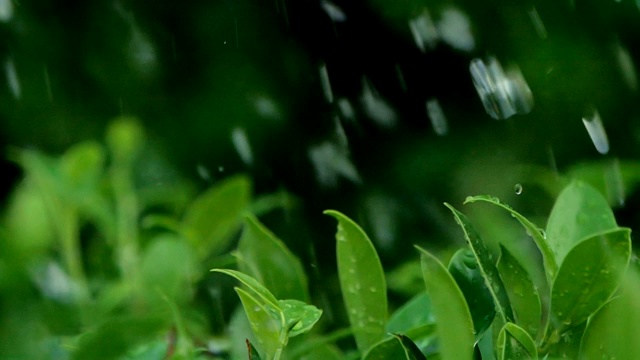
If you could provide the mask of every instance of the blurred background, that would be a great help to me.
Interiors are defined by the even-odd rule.
[[[16,149],[31,149],[56,156],[82,140],[102,141],[109,122],[120,115],[137,117],[148,139],[135,169],[136,187],[171,191],[167,184],[184,183],[184,203],[221,180],[240,173],[249,175],[256,195],[287,192],[296,204],[267,214],[260,219],[281,237],[306,264],[330,272],[335,268],[334,222],[321,214],[324,209],[337,209],[361,223],[376,245],[387,270],[415,256],[409,250],[414,243],[437,249],[465,242],[443,202],[460,207],[467,195],[488,194],[500,197],[543,227],[556,195],[569,178],[581,177],[598,187],[614,207],[620,225],[636,228],[640,198],[633,190],[640,177],[640,121],[637,67],[640,55],[640,2],[629,0],[446,1],[332,0],[197,0],[186,3],[159,1],[0,0],[0,145],[7,155]],[[3,205],[24,174],[21,168],[4,155],[1,166]],[[500,238],[500,225],[482,207],[466,206],[464,211],[478,216],[479,227]]]

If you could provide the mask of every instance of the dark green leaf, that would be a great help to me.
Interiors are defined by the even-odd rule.
[[[617,228],[615,218],[606,200],[599,192],[586,184],[581,182],[573,182],[561,192],[555,203],[549,218],[547,226],[547,241],[556,258],[557,263],[561,264],[568,253],[578,242],[591,235]]]
[[[385,279],[380,260],[374,247],[367,235],[357,224],[341,213],[332,210],[328,210],[324,213],[338,219],[338,230],[336,235],[337,245],[337,261],[341,288],[350,323],[353,329],[358,349],[363,353],[371,346],[382,338],[387,317],[387,299]]]
[[[393,336],[399,341],[401,345],[405,352],[406,360],[426,360],[426,357],[424,355],[412,340],[407,336],[400,334],[394,334]]]
[[[467,360],[473,358],[474,336],[473,322],[467,304],[461,291],[453,278],[441,262],[435,257],[425,250],[418,248],[421,253],[421,264],[427,291],[431,299],[433,312],[437,325],[436,329],[440,345],[440,354],[443,360]]]
[[[534,339],[537,335],[541,324],[542,311],[540,297],[537,289],[533,283],[531,278],[515,257],[510,254],[507,249],[501,246],[501,256],[498,263],[498,269],[505,286],[515,318],[517,324],[528,332]]]
[[[247,340],[246,338],[246,342],[248,354],[248,359],[251,360],[261,360],[261,358],[258,352],[248,338]]]
[[[403,335],[393,334],[392,336],[375,344],[367,351],[363,357],[363,360],[383,360],[392,359],[419,360],[426,359],[425,357],[412,340]]]
[[[520,222],[527,232],[533,239],[541,253],[544,259],[545,271],[549,280],[553,279],[558,269],[558,265],[556,261],[555,256],[550,247],[546,239],[545,235],[541,232],[540,228],[509,206],[503,203],[495,197],[484,195],[467,197],[464,204],[479,201],[487,202],[497,206],[507,211],[516,219]]]
[[[291,328],[287,336],[293,337],[309,331],[321,317],[323,311],[316,307],[297,300],[289,299],[287,300],[279,300],[280,307],[284,313],[286,326]]]
[[[497,343],[497,348],[498,360],[537,359],[537,349],[534,341],[525,330],[512,323],[506,323],[499,333]]]
[[[251,189],[251,184],[248,178],[243,176],[235,176],[224,180],[195,199],[186,211],[182,223],[185,232],[201,257],[219,253],[228,247],[233,235],[238,229],[243,215],[249,205]]]
[[[552,323],[555,328],[561,330],[570,326],[578,325],[582,323],[608,300],[618,286],[621,276],[629,261],[631,244],[630,229],[620,228],[592,236],[582,241],[569,252],[561,266],[552,288],[551,301]]]
[[[486,247],[479,235],[465,215],[457,210],[449,204],[445,204],[452,212],[457,222],[461,227],[468,243],[476,258],[480,271],[483,276],[487,288],[491,294],[495,305],[497,314],[501,317],[502,321],[505,322],[513,320],[512,312],[504,285],[498,273],[493,256]]]
[[[494,302],[490,292],[486,286],[484,278],[479,268],[475,257],[472,251],[466,247],[458,250],[453,256],[449,264],[449,272],[455,280],[463,294],[468,305],[473,320],[476,338],[477,340],[492,323],[496,313]]]
[[[241,271],[257,279],[279,299],[296,299],[308,302],[307,280],[301,262],[289,250],[282,241],[272,233],[253,216],[245,217],[243,232],[238,247],[237,256],[239,260],[238,264]]]

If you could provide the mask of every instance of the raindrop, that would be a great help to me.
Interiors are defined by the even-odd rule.
[[[4,22],[8,22],[12,18],[13,14],[13,5],[12,0],[0,0],[0,21]]]
[[[382,195],[375,194],[368,197],[365,202],[365,207],[367,211],[368,220],[372,227],[373,233],[373,239],[376,240],[377,244],[378,245],[385,249],[390,249],[395,241],[395,236],[397,229],[395,217],[398,209],[398,205],[392,198]]]
[[[330,142],[324,142],[319,145],[313,146],[308,150],[308,155],[315,168],[317,178],[320,184],[329,187],[336,187],[339,175],[356,183],[360,183],[360,178],[356,169],[349,159],[348,154],[346,149],[341,148]]]
[[[351,104],[348,99],[344,98],[339,98],[337,101],[338,108],[343,118],[349,120],[353,120],[355,117],[355,112],[352,105]]]
[[[320,67],[320,78],[325,98],[329,103],[333,103],[333,95],[332,91],[329,77],[327,69],[326,64],[322,64]]]
[[[219,166],[218,168],[218,172],[224,172],[224,167],[223,166]]]
[[[584,125],[596,149],[600,154],[604,154],[608,153],[609,149],[609,143],[608,138],[601,119],[600,115],[596,109],[590,106],[586,111],[582,119]]]
[[[618,65],[624,80],[628,87],[632,90],[637,90],[637,75],[634,63],[629,51],[618,42],[616,42],[614,46],[615,46],[616,57],[618,62]]]
[[[348,147],[348,139],[344,129],[340,120],[338,116],[335,116],[334,118],[336,137],[339,145],[345,149],[349,148]]]
[[[546,239],[547,237],[546,231],[543,229],[538,229],[543,238]]]
[[[520,195],[522,193],[523,189],[522,185],[518,183],[518,184],[515,185],[514,190],[516,195]]]
[[[415,42],[418,48],[423,52],[428,48],[430,49],[434,48],[438,40],[438,31],[426,7],[421,14],[414,18],[409,20],[409,26]]]
[[[437,30],[442,40],[447,43],[455,49],[468,52],[472,51],[475,47],[475,41],[471,32],[471,28],[468,16],[460,10],[454,7],[448,7],[442,11],[440,19],[437,24]]]
[[[322,0],[321,5],[322,8],[329,17],[333,22],[343,22],[347,19],[346,15],[342,9],[333,3],[327,0]]]
[[[275,102],[271,99],[265,96],[260,95],[255,97],[254,101],[254,105],[256,110],[259,115],[265,118],[272,119],[278,119],[281,117],[281,113],[278,107]]]
[[[625,204],[625,189],[621,171],[620,164],[619,160],[616,158],[611,161],[609,165],[609,169],[605,172],[605,180],[606,188],[609,199],[611,199],[621,206]]]
[[[380,127],[389,128],[395,126],[397,119],[396,113],[388,103],[377,94],[367,80],[363,79],[363,91],[360,100],[368,117],[377,123]]]
[[[426,102],[426,107],[427,113],[431,121],[432,126],[436,134],[442,136],[448,134],[448,125],[447,120],[441,107],[437,99],[431,99]]]
[[[252,165],[253,159],[251,148],[245,130],[241,128],[234,128],[231,135],[232,142],[242,161],[248,165]]]
[[[5,62],[5,71],[8,84],[10,90],[15,99],[20,99],[21,95],[21,86],[18,77],[15,65],[12,59],[8,58]]]
[[[541,39],[546,39],[547,37],[547,32],[543,22],[542,21],[537,10],[535,6],[528,11],[528,14],[533,25],[538,35]]]
[[[530,89],[519,68],[513,67],[504,71],[500,63],[493,57],[489,57],[486,61],[476,58],[471,61],[470,67],[470,71],[474,85],[486,111],[493,119],[505,119],[517,114],[525,114],[530,112],[534,106],[533,96]]]
[[[204,180],[208,182],[212,181],[211,180],[210,172],[209,171],[206,167],[201,164],[198,164],[196,168],[198,176]]]
[[[373,287],[370,287],[369,290],[371,293],[375,293],[377,292],[377,288]]]

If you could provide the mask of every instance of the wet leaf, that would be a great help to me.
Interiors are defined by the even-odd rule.
[[[599,192],[585,183],[574,181],[562,191],[555,203],[548,220],[547,227],[547,241],[556,258],[557,264],[562,264],[564,258],[575,245],[585,238],[594,234],[617,228],[615,217],[606,200]]]
[[[412,340],[407,336],[400,334],[394,334],[393,336],[399,341],[401,345],[405,352],[406,360],[426,360],[426,357],[424,355]]]
[[[430,298],[426,292],[422,292],[411,299],[395,311],[390,317],[386,327],[386,332],[391,333],[404,333],[409,330],[429,324],[433,324],[435,321],[432,314]]]
[[[403,335],[394,334],[390,337],[377,343],[363,355],[363,360],[379,360],[394,359],[417,360],[426,359],[422,353],[411,339]]]
[[[549,280],[553,278],[557,272],[558,266],[553,252],[540,228],[509,206],[501,202],[497,198],[486,195],[481,195],[477,196],[467,197],[464,204],[481,201],[490,203],[503,209],[510,213],[525,229],[535,242],[543,257],[545,268],[545,272]]]
[[[363,353],[371,346],[382,338],[387,317],[387,299],[385,279],[380,260],[374,247],[367,235],[357,224],[341,213],[332,210],[328,210],[324,213],[338,219],[338,228],[336,236],[337,242],[337,254],[338,272],[345,305],[354,334],[358,348]]]
[[[448,267],[449,272],[455,280],[458,286],[462,292],[468,305],[473,321],[476,338],[477,340],[492,323],[496,313],[494,302],[490,292],[487,288],[485,282],[474,255],[472,251],[466,247],[458,250],[453,256]]]
[[[443,360],[460,360],[473,359],[474,331],[472,318],[462,292],[451,275],[440,261],[430,253],[418,247],[421,254],[421,262],[426,288],[431,300],[433,313],[436,320],[436,330],[440,345],[440,354]]]
[[[250,180],[244,176],[234,176],[223,181],[208,190],[193,201],[186,211],[182,223],[185,232],[202,258],[212,254],[218,254],[229,246],[232,236],[239,227],[243,214],[249,205],[251,189]]]
[[[630,229],[619,228],[591,236],[579,243],[569,252],[561,266],[552,288],[551,299],[552,325],[557,329],[561,330],[570,326],[578,325],[583,322],[609,299],[618,286],[622,274],[626,268],[630,258],[631,241],[630,236]]]
[[[282,330],[282,326],[276,309],[271,308],[270,304],[266,303],[244,290],[236,287],[235,290],[239,296],[253,332],[258,342],[258,346],[262,352],[263,357],[267,358],[271,358],[278,350],[283,348],[285,344],[281,343],[280,336]]]
[[[240,270],[258,280],[273,293],[276,298],[283,299],[296,299],[308,302],[307,279],[302,265],[297,257],[290,252],[287,246],[253,216],[245,217],[243,232],[239,242],[237,254]]]
[[[536,338],[541,324],[542,309],[541,306],[540,296],[530,276],[514,256],[510,254],[507,249],[501,246],[501,256],[497,266],[506,289],[517,325],[529,333],[531,337]]]
[[[498,360],[537,359],[538,357],[535,342],[527,332],[513,323],[506,323],[499,333],[497,341],[497,349]]]
[[[286,300],[279,300],[280,307],[284,315],[287,328],[291,327],[288,334],[289,337],[293,337],[308,332],[315,325],[322,315],[322,311],[316,307],[294,299],[288,299]]]
[[[626,274],[621,287],[621,295],[616,297],[606,304],[590,319],[582,339],[580,354],[580,359],[640,359],[640,343],[636,338],[640,332],[640,309],[638,305],[640,301],[640,274],[630,269]]]
[[[278,301],[273,294],[255,279],[250,276],[238,271],[226,269],[212,269],[211,272],[217,272],[225,274],[235,278],[248,288],[254,294],[255,294],[262,303],[269,304],[272,308],[277,309],[281,311]]]
[[[479,269],[485,280],[486,287],[490,292],[496,307],[496,312],[504,322],[513,320],[512,312],[504,285],[498,273],[493,256],[489,251],[477,232],[465,215],[457,210],[449,204],[445,204],[452,212],[457,222],[461,227],[468,243],[475,256]]]

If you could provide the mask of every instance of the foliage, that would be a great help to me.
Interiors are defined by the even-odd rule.
[[[514,219],[530,237],[490,242],[465,214],[446,202],[467,244],[452,255],[447,265],[426,246],[417,246],[407,274],[417,268],[421,278],[420,290],[404,302],[391,301],[389,290],[393,282],[368,234],[348,216],[331,209],[324,213],[338,221],[334,244],[341,297],[328,300],[344,308],[344,316],[331,314],[322,300],[316,277],[311,277],[299,255],[257,218],[287,203],[274,194],[253,198],[250,178],[239,174],[219,181],[195,198],[187,183],[164,183],[164,197],[153,196],[139,183],[138,162],[149,149],[144,133],[133,118],[119,118],[107,130],[106,146],[97,142],[80,143],[55,159],[32,150],[13,151],[12,158],[24,168],[25,176],[6,211],[0,234],[0,358],[105,359],[342,359],[439,359],[636,358],[639,354],[637,342],[623,340],[640,337],[640,316],[636,305],[640,299],[640,271],[631,251],[631,229],[618,226],[606,197],[583,181],[570,181],[558,195],[544,230],[496,197],[482,195],[467,198],[465,204],[497,210]],[[529,242],[537,252],[522,255],[517,242]]]

